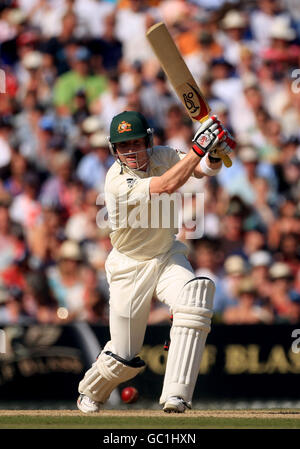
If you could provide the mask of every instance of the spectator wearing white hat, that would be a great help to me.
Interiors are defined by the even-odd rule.
[[[85,289],[81,271],[82,255],[78,243],[70,240],[67,240],[60,245],[57,257],[57,265],[50,267],[47,271],[47,276],[50,288],[57,302],[59,307],[65,309],[60,312],[64,312],[66,321],[74,319],[83,320],[88,316],[85,309],[84,298]]]
[[[290,24],[290,19],[279,17],[274,20],[270,30],[270,45],[266,48],[262,50],[261,54],[262,58],[270,62],[274,71],[277,76],[283,75],[290,68],[297,66],[300,53],[300,46],[292,42],[296,39],[296,33]]]
[[[257,43],[259,49],[266,48],[270,43],[270,39],[271,29],[274,23],[278,17],[288,17],[288,15],[280,11],[280,4],[278,0],[260,0],[251,14],[250,18],[251,30],[255,40]]]
[[[217,315],[221,316],[228,307],[233,307],[237,305],[238,289],[241,281],[246,274],[246,265],[242,257],[235,255],[231,255],[225,260],[224,264],[224,268],[225,274],[221,281],[216,285],[216,289],[214,301],[214,310]]]
[[[228,11],[220,23],[223,33],[220,40],[224,48],[224,55],[225,59],[229,61],[234,66],[238,65],[240,61],[240,56],[241,50],[245,45],[251,47],[252,43],[250,39],[246,39],[245,34],[248,24],[247,16],[242,12],[233,9]]]
[[[52,102],[52,89],[56,74],[56,69],[53,63],[51,56],[36,50],[30,50],[24,54],[23,58],[22,58],[18,73],[19,87],[17,94],[17,98],[23,100],[28,92],[36,92],[36,94],[39,99],[40,103],[47,105]]]
[[[107,136],[102,130],[91,135],[89,139],[89,143],[92,150],[91,152],[82,158],[77,168],[77,177],[83,182],[86,187],[95,189],[99,191],[103,191],[104,184],[106,173],[109,168],[112,164],[114,160],[109,151],[109,145]]]
[[[238,303],[236,306],[227,308],[224,313],[223,318],[224,323],[229,324],[257,324],[261,323],[270,324],[273,322],[273,313],[264,305],[259,305],[259,300],[255,286],[251,278],[246,276],[240,283],[237,290],[238,299]]]
[[[276,322],[281,322],[298,323],[300,319],[300,295],[293,288],[293,275],[291,269],[286,263],[280,262],[276,262],[269,268],[269,276],[271,284],[269,299],[272,305],[275,315]]]
[[[227,173],[218,175],[218,177],[225,190],[232,196],[237,195],[248,204],[254,204],[255,200],[255,192],[253,184],[256,178],[260,176],[270,180],[275,176],[273,167],[271,165],[264,162],[260,162],[259,158],[258,151],[255,147],[249,145],[247,146],[242,146],[239,151],[237,161],[235,162],[237,166],[230,178]],[[270,182],[270,188],[273,188],[272,184]]]
[[[268,251],[264,250],[260,250],[254,252],[249,258],[249,262],[251,269],[251,278],[254,285],[257,291],[258,295],[262,300],[268,297],[270,292],[270,287],[271,287],[269,279],[269,268],[272,262],[272,256]]]
[[[73,143],[75,148],[73,155],[75,161],[76,167],[84,155],[88,154],[91,150],[91,148],[89,140],[92,134],[94,134],[97,132],[103,131],[104,123],[100,119],[98,115],[90,115],[90,111],[88,115],[81,121],[80,126],[77,126],[77,133],[76,138]],[[86,103],[86,94],[84,90],[81,89],[76,93],[82,95],[84,92],[85,101]]]

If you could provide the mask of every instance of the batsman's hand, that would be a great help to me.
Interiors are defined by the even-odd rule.
[[[223,141],[225,137],[225,130],[216,116],[212,116],[204,122],[202,124],[195,134],[192,140],[193,143],[192,148],[195,153],[201,158],[207,153],[213,152]]]
[[[223,127],[224,132],[223,139],[222,137],[221,141],[214,150],[210,152],[208,157],[211,162],[214,163],[220,162],[222,158],[222,154],[229,156],[231,152],[235,149],[236,145],[236,142],[231,134],[224,128]]]
[[[226,128],[222,128],[224,129],[224,135],[220,144],[217,145],[216,149],[213,150],[210,154],[211,156],[216,158],[219,157],[220,153],[221,153],[225,154],[229,156],[231,152],[235,149],[236,145],[236,141]]]

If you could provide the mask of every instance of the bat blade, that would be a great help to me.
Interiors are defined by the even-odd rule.
[[[167,28],[163,22],[159,22],[148,29],[146,36],[164,71],[189,115],[192,120],[203,122],[208,118],[210,112],[210,108],[186,64]],[[229,157],[224,154],[219,154],[222,158],[223,162],[226,167],[230,167],[232,163]]]
[[[200,91],[190,71],[184,61],[168,30],[163,22],[160,23],[153,25],[147,32],[146,36],[163,69],[191,118],[195,120],[199,121],[209,115],[210,110],[209,106]]]

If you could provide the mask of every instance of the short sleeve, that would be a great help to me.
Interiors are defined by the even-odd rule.
[[[170,150],[168,153],[169,158],[169,162],[170,168],[176,164],[178,162],[183,159],[186,155],[187,154],[180,151],[181,150],[174,149],[170,149]]]

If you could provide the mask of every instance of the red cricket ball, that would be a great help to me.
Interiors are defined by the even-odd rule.
[[[136,388],[132,387],[126,387],[122,390],[121,395],[122,401],[126,403],[133,403],[137,401],[139,396],[138,390]]]

